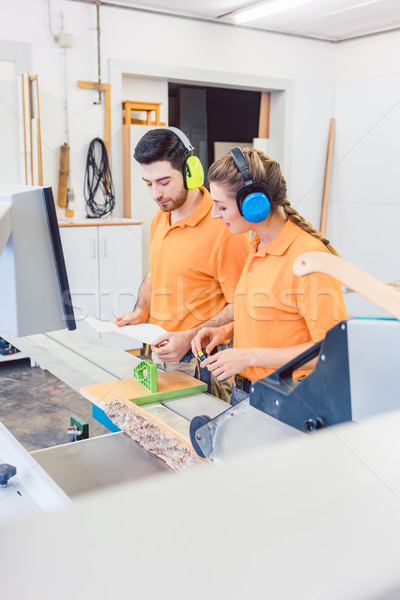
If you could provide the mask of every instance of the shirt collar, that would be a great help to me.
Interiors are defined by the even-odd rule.
[[[269,245],[257,252],[257,247],[260,241],[259,237],[256,233],[252,238],[251,243],[257,256],[264,256],[267,254],[278,256],[282,256],[292,243],[298,236],[300,234],[301,228],[297,226],[294,222],[288,219],[283,228]]]
[[[171,226],[172,227],[196,226],[212,209],[212,200],[209,191],[203,187],[199,188],[203,196],[200,202],[192,213],[187,217],[178,221]],[[170,215],[167,215],[169,224],[170,222]]]

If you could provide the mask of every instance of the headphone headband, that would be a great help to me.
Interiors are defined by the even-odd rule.
[[[168,130],[172,132],[180,140],[187,151],[189,153],[193,151],[194,149],[185,133],[180,130],[180,129],[173,127],[168,127]]]
[[[237,146],[230,149],[229,152],[232,157],[235,164],[241,174],[245,184],[252,184],[252,179],[250,175],[248,164],[245,156],[243,152],[240,147]]]

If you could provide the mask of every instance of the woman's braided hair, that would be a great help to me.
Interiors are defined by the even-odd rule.
[[[287,217],[305,231],[323,243],[332,254],[339,255],[335,248],[333,247],[323,234],[318,231],[312,224],[304,219],[291,205],[287,197],[287,187],[285,179],[282,174],[279,163],[262,152],[253,148],[243,148],[242,150],[247,161],[250,175],[253,181],[261,181],[267,185],[271,194],[271,210],[278,207],[282,207],[284,212]],[[211,165],[208,172],[208,181],[218,183],[225,186],[235,194],[239,187],[243,185],[243,179],[234,162],[230,154],[228,153]]]

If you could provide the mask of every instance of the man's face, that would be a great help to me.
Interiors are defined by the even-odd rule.
[[[174,211],[183,205],[187,198],[188,192],[184,186],[182,173],[173,168],[169,161],[157,161],[150,164],[141,164],[142,173],[142,177],[154,199],[157,203],[160,209],[166,212]]]

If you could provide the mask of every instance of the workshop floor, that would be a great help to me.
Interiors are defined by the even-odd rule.
[[[29,359],[0,362],[0,420],[27,450],[31,451],[67,443],[67,430],[70,424],[70,416],[75,415],[84,418],[89,425],[89,436],[94,437],[110,432],[91,417],[91,403],[47,371],[43,370],[39,367],[31,367]]]

